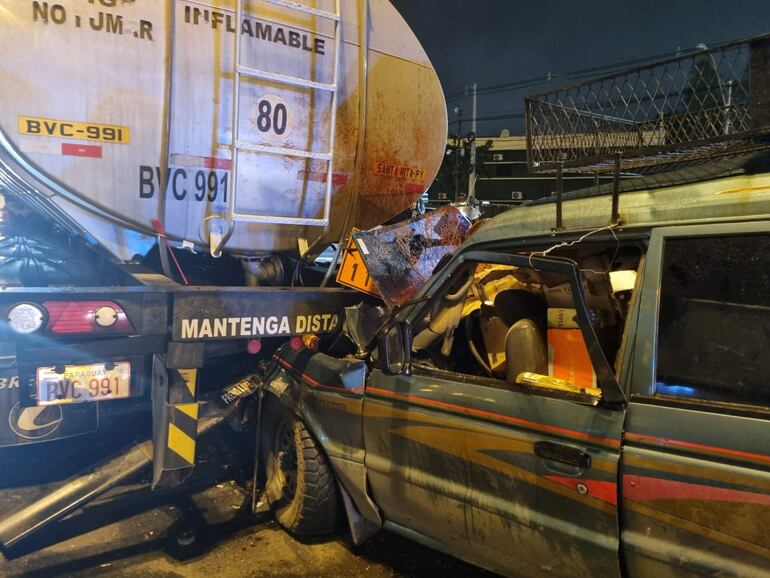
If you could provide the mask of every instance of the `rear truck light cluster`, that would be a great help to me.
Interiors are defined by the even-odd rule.
[[[7,321],[12,330],[20,334],[31,334],[45,327],[47,332],[58,334],[124,333],[133,330],[132,325],[120,305],[110,301],[45,301],[41,305],[30,303],[20,303],[13,306],[8,312]]]

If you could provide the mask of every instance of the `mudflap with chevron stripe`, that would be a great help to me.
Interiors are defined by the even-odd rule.
[[[152,489],[173,487],[180,484],[192,473],[195,463],[199,410],[197,394],[197,368],[182,368],[170,367],[166,355],[155,355],[153,359],[153,472]]]

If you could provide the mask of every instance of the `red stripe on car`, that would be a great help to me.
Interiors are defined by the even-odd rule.
[[[343,387],[333,386],[321,383],[314,379],[297,368],[289,362],[275,355],[272,357],[286,368],[296,373],[301,378],[316,388],[324,389],[341,393],[359,393],[363,391],[363,388],[356,388],[348,389]]]
[[[617,485],[615,482],[586,479],[563,476],[546,475],[545,478],[561,485],[577,490],[579,484],[583,484],[587,490],[587,495],[615,506],[617,505]]]
[[[659,500],[697,500],[748,503],[763,505],[770,505],[770,495],[732,489],[645,476],[624,474],[623,479],[623,498],[634,501]]]
[[[770,463],[770,456],[725,448],[699,444],[677,440],[647,435],[630,433],[626,433],[624,437],[628,440],[652,444],[659,446],[672,446],[704,452],[712,454],[717,454],[754,460]]]
[[[478,409],[412,395],[398,393],[374,387],[368,386],[366,391],[395,398],[431,405],[466,414],[490,418],[501,421],[550,432],[562,434],[578,439],[589,440],[605,445],[616,447],[620,445],[620,441],[589,433],[571,430],[514,417]]]

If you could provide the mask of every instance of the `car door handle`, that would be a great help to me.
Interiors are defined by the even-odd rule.
[[[534,453],[538,456],[544,459],[560,462],[582,469],[587,469],[591,467],[591,457],[588,453],[572,447],[550,442],[536,442],[534,445]]]

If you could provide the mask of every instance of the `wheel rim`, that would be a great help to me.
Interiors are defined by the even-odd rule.
[[[279,465],[285,479],[287,494],[292,497],[296,491],[297,473],[297,455],[293,429],[289,423],[283,429],[279,443],[280,445],[277,456],[278,456]]]
[[[297,485],[297,453],[294,435],[293,421],[285,420],[279,426],[272,450],[272,479],[267,484],[273,489],[270,493],[275,501],[290,502],[295,494]]]

